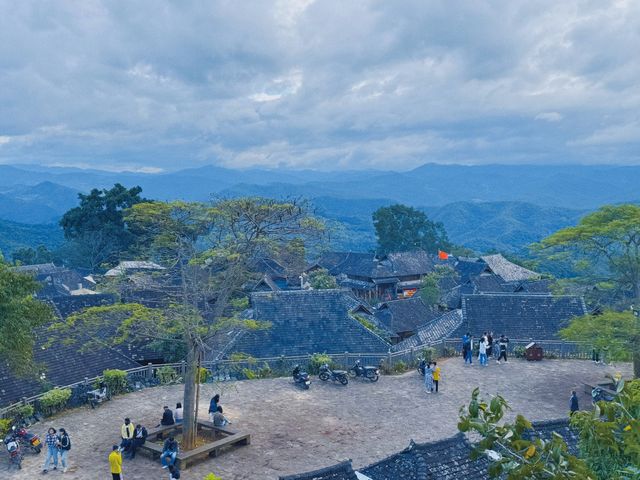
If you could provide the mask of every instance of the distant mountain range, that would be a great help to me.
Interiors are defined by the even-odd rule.
[[[44,245],[50,249],[54,249],[60,246],[63,242],[63,236],[62,231],[59,226],[54,224],[44,225],[28,225],[4,220],[0,220],[0,251],[6,258],[10,259],[10,254],[19,248],[24,247],[31,247],[35,248],[39,245]]]
[[[244,195],[258,195],[278,198],[301,197],[311,199],[317,214],[333,221],[332,237],[337,248],[367,251],[376,245],[370,214],[378,207],[398,202],[420,208],[433,219],[443,222],[452,241],[478,251],[497,250],[520,253],[524,247],[558,229],[575,223],[582,215],[607,203],[632,202],[639,198],[640,166],[518,166],[496,165],[472,166],[427,164],[408,172],[365,171],[323,172],[303,170],[234,170],[211,166],[162,174],[118,173],[79,169],[0,165],[0,219],[34,225],[56,222],[65,211],[76,205],[78,192],[87,192],[92,188],[107,188],[118,182],[128,187],[141,185],[144,197],[159,199],[207,200],[213,197],[232,197]]]

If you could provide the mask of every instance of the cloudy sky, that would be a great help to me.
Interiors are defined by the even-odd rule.
[[[53,1],[3,0],[0,4],[0,163],[84,166],[112,170],[169,170],[213,164],[240,169],[251,166],[332,169],[409,169],[426,162],[453,163],[640,163],[640,2],[595,0],[477,1],[436,0],[394,1],[325,0],[195,1]]]

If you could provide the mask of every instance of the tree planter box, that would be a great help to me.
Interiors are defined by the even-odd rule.
[[[250,434],[247,433],[235,432],[223,427],[215,427],[210,421],[198,420],[198,436],[202,438],[204,436],[212,438],[212,441],[188,451],[180,450],[176,458],[176,463],[180,469],[185,469],[197,462],[212,457],[216,456],[223,450],[234,445],[250,445]],[[179,435],[182,431],[182,424],[175,424],[177,425],[165,426],[149,429],[147,442],[138,449],[141,453],[147,454],[154,459],[159,459],[162,453],[163,443],[164,439],[171,435]]]

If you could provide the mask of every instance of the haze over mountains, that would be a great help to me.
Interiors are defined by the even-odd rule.
[[[7,233],[17,229],[17,225],[7,225],[5,221],[34,225],[55,224],[64,212],[77,204],[77,192],[87,192],[92,188],[106,188],[118,183],[128,186],[141,185],[145,197],[155,199],[207,200],[212,195],[227,197],[243,195],[259,195],[273,197],[304,197],[312,201],[319,215],[346,224],[334,234],[337,248],[371,249],[375,242],[370,214],[380,206],[398,202],[421,208],[433,219],[443,222],[452,241],[478,251],[498,250],[514,252],[558,229],[574,223],[585,213],[608,203],[631,202],[639,200],[640,166],[569,166],[493,165],[471,166],[426,164],[411,171],[347,171],[325,172],[306,170],[234,170],[211,166],[159,174],[152,174],[28,166],[0,165],[0,247],[6,254],[10,244],[36,245],[43,242],[42,230],[49,228],[51,242],[60,241],[55,227],[38,227],[31,240],[23,235],[19,239],[6,237]]]

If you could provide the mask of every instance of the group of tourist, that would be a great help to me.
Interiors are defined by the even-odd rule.
[[[71,441],[69,436],[65,429],[61,427],[57,432],[54,427],[49,428],[45,437],[45,446],[46,450],[45,455],[45,460],[42,471],[43,475],[47,473],[52,463],[53,463],[53,470],[57,470],[58,460],[58,456],[60,459],[63,473],[67,473],[68,463],[68,455],[71,448]]]
[[[493,357],[495,358],[499,365],[503,360],[507,364],[507,351],[509,340],[503,333],[497,341],[494,339],[493,332],[484,332],[478,343],[478,359],[481,366],[488,366],[488,360]],[[465,364],[473,364],[474,338],[468,331],[462,338],[462,354]]]

